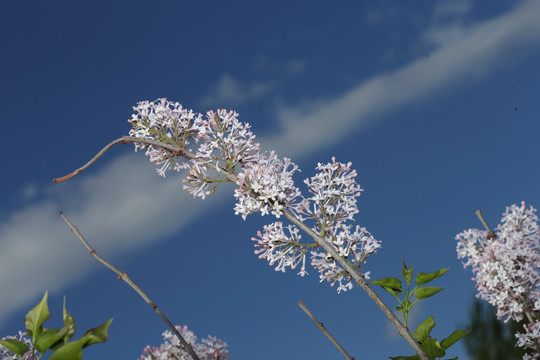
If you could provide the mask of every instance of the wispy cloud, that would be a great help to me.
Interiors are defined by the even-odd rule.
[[[457,0],[447,1],[443,0],[438,2],[435,6],[434,11],[434,17],[438,20],[442,18],[448,17],[463,16],[469,13],[473,7],[474,3],[470,0]]]
[[[229,106],[234,106],[239,105],[247,101],[263,96],[277,86],[277,82],[256,82],[248,84],[245,84],[234,78],[229,74],[223,74],[209,92],[200,102],[202,106],[212,106],[212,107],[228,105]]]
[[[108,257],[120,252],[129,251],[150,242],[154,243],[165,236],[183,227],[221,197],[225,197],[227,192],[217,192],[211,202],[193,199],[187,192],[181,191],[182,183],[176,175],[164,179],[160,178],[142,154],[129,153],[118,157],[94,174],[85,174],[66,183],[48,185],[38,191],[48,194],[45,201],[27,207],[13,214],[0,225],[0,286],[10,291],[0,291],[0,323],[9,313],[40,295],[46,290],[54,292],[79,279],[86,274],[97,269],[95,262],[70,231],[58,214],[62,210],[101,254]],[[155,226],[158,218],[159,226]]]
[[[75,240],[57,214],[62,209],[105,256],[135,248],[143,244],[156,241],[178,230],[228,194],[224,191],[216,193],[211,201],[194,200],[186,193],[179,190],[182,185],[176,176],[161,180],[152,170],[142,171],[144,167],[153,168],[141,154],[121,155],[96,172],[86,174],[65,184],[49,185],[39,189],[28,190],[32,196],[38,191],[46,199],[15,212],[0,224],[0,283],[5,291],[0,292],[0,322],[13,310],[27,306],[46,289],[53,291],[70,284],[96,268],[88,255]],[[540,43],[540,1],[526,1],[512,11],[497,18],[466,28],[451,42],[442,41],[428,59],[418,59],[400,69],[377,76],[332,99],[311,100],[292,106],[282,106],[278,112],[280,132],[260,140],[265,147],[279,149],[280,154],[301,157],[323,146],[328,146],[368,124],[379,114],[398,109],[401,105],[420,100],[434,92],[495,70],[506,60],[511,48],[514,55]],[[274,85],[265,83],[242,85],[229,76],[223,76],[211,95],[202,100],[207,102],[234,101],[238,102],[247,101],[267,92]],[[155,225],[155,219],[159,219],[159,226]]]
[[[278,113],[281,128],[281,132],[261,140],[265,148],[278,148],[283,155],[302,156],[322,147],[331,145],[371,122],[384,112],[394,111],[404,104],[420,100],[437,91],[456,85],[465,80],[479,79],[496,70],[511,58],[515,59],[540,45],[540,1],[524,1],[521,5],[509,12],[496,18],[463,28],[454,32],[451,41],[440,39],[438,48],[431,52],[428,58],[420,58],[397,70],[376,76],[369,80],[358,85],[342,95],[329,100],[312,100],[290,106],[281,106]]]

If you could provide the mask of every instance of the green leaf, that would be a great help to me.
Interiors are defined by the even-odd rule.
[[[445,359],[448,360],[457,360],[458,358],[458,356],[455,357],[450,359]]]
[[[409,312],[412,308],[415,305],[412,303],[407,299],[405,299],[402,304],[402,307],[405,312]]]
[[[410,268],[411,269],[408,269],[402,257],[402,266],[403,264],[402,275],[403,277],[409,285],[410,285],[412,278],[413,271],[412,264]]]
[[[470,330],[466,330],[468,331],[462,330],[457,330],[453,332],[452,333],[452,334],[445,339],[441,341],[441,346],[445,349],[447,349],[452,345],[458,341],[470,332],[472,331]]]
[[[68,330],[64,338],[66,342],[73,336],[76,330],[75,320],[72,316],[66,309],[66,300],[64,296],[63,312],[63,316],[64,326],[68,326]]]
[[[45,292],[44,296],[40,302],[32,309],[28,312],[25,318],[25,325],[27,330],[27,334],[34,337],[38,336],[42,330],[42,325],[46,320],[50,318],[50,315],[47,303],[48,293],[49,292]]]
[[[416,298],[418,299],[422,299],[430,297],[434,295],[444,289],[445,288],[439,287],[421,287],[420,288],[416,288],[413,292]]]
[[[3,339],[5,340],[0,340],[0,345],[4,346],[6,348],[11,352],[21,358],[24,356],[22,355],[28,351],[29,351],[29,347],[24,343],[18,340],[14,339]]]
[[[445,351],[442,348],[438,340],[437,340],[433,338],[429,337],[421,343],[421,346],[430,359],[434,359],[439,358],[445,355]]]
[[[76,341],[70,342],[64,344],[60,347],[55,350],[49,359],[50,360],[82,360],[82,350],[84,345],[87,340],[83,338]]]
[[[113,320],[112,318],[106,322],[98,327],[88,330],[82,338],[88,340],[83,347],[86,347],[93,344],[98,343],[105,342],[108,338],[108,329]]]
[[[400,280],[396,278],[381,278],[381,279],[369,282],[372,284],[377,285],[378,285],[382,287],[387,291],[394,295],[395,295],[399,294],[402,290],[402,285]]]
[[[433,316],[430,316],[419,325],[418,326],[413,334],[417,341],[421,342],[425,341],[428,337],[431,331],[435,325],[435,323],[433,319]]]
[[[35,342],[34,344],[36,349],[42,354],[45,352],[58,342],[61,341],[64,336],[68,331],[69,327],[65,325],[61,330],[55,329],[46,329],[39,335],[35,338]]]
[[[449,268],[443,268],[435,272],[427,274],[423,272],[420,272],[417,276],[415,280],[415,281],[418,287],[419,286],[425,284],[443,275],[447,272]]]
[[[403,356],[389,357],[390,359],[395,360],[419,360],[419,356],[418,355],[415,355],[411,356]]]

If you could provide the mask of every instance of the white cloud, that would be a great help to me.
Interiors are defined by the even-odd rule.
[[[186,192],[181,190],[182,184],[178,176],[171,176],[165,179],[158,176],[152,166],[142,154],[131,153],[119,157],[94,174],[83,174],[65,183],[47,185],[45,189],[48,200],[25,208],[13,214],[0,225],[0,283],[5,291],[0,292],[0,320],[16,309],[39,297],[46,290],[54,292],[79,279],[90,272],[99,269],[95,262],[58,214],[61,210],[81,231],[94,248],[104,257],[135,249],[146,243],[152,243],[181,228],[221,198],[230,195],[226,191],[218,192],[206,200],[194,199]],[[159,224],[156,228],[156,218]]]
[[[234,78],[228,74],[223,74],[217,82],[205,97],[201,101],[201,106],[207,106],[238,105],[245,102],[259,97],[267,93],[278,85],[274,82],[257,82],[250,84],[244,84]]]
[[[24,199],[26,200],[30,200],[36,196],[39,190],[36,184],[26,184],[28,185],[24,186],[21,193]]]
[[[305,71],[306,65],[305,61],[301,60],[293,60],[295,61],[290,61],[286,66],[287,72],[291,75],[297,75],[302,73]]]
[[[180,191],[182,185],[176,175],[161,180],[152,170],[143,167],[153,168],[142,155],[134,153],[118,157],[95,173],[87,173],[65,183],[42,187],[44,201],[18,210],[0,224],[0,283],[5,291],[0,292],[0,321],[17,308],[28,306],[46,290],[55,291],[79,279],[97,267],[57,214],[61,209],[76,224],[102,255],[108,256],[130,250],[159,239],[178,230],[221,198],[225,199],[231,193],[219,191],[206,201],[192,199],[186,192]],[[280,155],[293,155],[298,158],[324,146],[332,144],[368,124],[381,112],[395,110],[405,103],[419,100],[435,91],[443,89],[462,80],[480,76],[485,72],[493,71],[505,61],[510,49],[514,55],[540,42],[540,1],[526,1],[514,10],[499,17],[468,28],[466,34],[432,52],[428,59],[419,59],[395,71],[374,77],[336,98],[319,101],[308,100],[297,106],[282,106],[278,113],[282,132],[260,140],[264,146],[280,150]],[[224,76],[215,90],[216,100],[244,101],[269,91],[271,84],[240,85],[230,77]]]
[[[381,113],[398,109],[401,105],[422,99],[436,91],[456,85],[461,81],[478,79],[497,69],[510,59],[518,58],[540,44],[540,1],[525,1],[519,6],[505,14],[470,27],[453,36],[452,41],[441,41],[440,47],[431,52],[429,58],[422,57],[397,70],[374,77],[338,97],[330,99],[303,101],[300,105],[290,106],[281,106],[278,111],[281,132],[269,138],[262,138],[261,142],[265,148],[279,149],[282,155],[298,157],[334,143],[373,121]]]
[[[440,18],[452,16],[463,16],[469,13],[472,8],[473,4],[472,0],[440,0],[435,6],[434,11],[434,15],[436,18]]]
[[[470,29],[468,29],[461,24],[457,23],[454,23],[449,25],[443,26],[438,26],[431,29],[424,34],[423,39],[426,43],[440,47],[448,46],[454,43],[461,41],[469,35]]]

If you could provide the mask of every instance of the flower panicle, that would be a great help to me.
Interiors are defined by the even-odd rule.
[[[224,341],[212,336],[202,339],[199,343],[195,334],[185,326],[176,326],[176,328],[181,334],[187,343],[191,344],[195,352],[201,360],[229,360],[228,346]],[[187,359],[191,358],[189,354],[184,348],[177,337],[171,331],[166,331],[162,334],[164,342],[159,347],[147,345],[143,350],[139,360],[149,360],[160,359],[164,360],[183,359]]]
[[[540,237],[537,210],[531,206],[527,207],[524,201],[520,206],[515,204],[507,207],[502,217],[501,222],[496,228],[494,238],[486,231],[475,229],[468,229],[456,235],[458,258],[464,258],[464,267],[471,267],[478,292],[477,296],[487,301],[497,309],[497,315],[498,319],[521,321],[525,316],[529,320],[524,333],[517,333],[518,345],[534,349],[536,355],[527,355],[529,359],[536,359],[540,357],[540,291],[537,286],[540,282]]]
[[[367,278],[369,273],[360,272],[368,256],[376,251],[381,245],[364,227],[350,225],[358,211],[357,200],[363,190],[356,182],[357,172],[351,168],[351,163],[340,163],[334,158],[327,164],[318,163],[316,175],[304,181],[310,196],[304,197],[292,178],[301,170],[290,158],[279,158],[274,151],[262,153],[249,124],[238,121],[238,113],[221,109],[207,112],[205,116],[184,108],[178,103],[160,99],[153,102],[143,101],[134,106],[135,113],[129,121],[133,128],[128,135],[137,138],[151,139],[173,145],[194,156],[190,156],[155,146],[135,143],[136,149],[146,149],[146,154],[158,167],[157,171],[162,177],[169,171],[187,170],[184,188],[194,196],[204,198],[213,192],[219,183],[230,179],[223,179],[224,173],[233,174],[237,187],[234,192],[235,201],[234,212],[245,220],[247,216],[257,212],[263,215],[271,214],[279,219],[286,212],[293,215],[301,221],[313,221],[311,229],[332,246],[338,254],[349,261],[361,275]],[[300,267],[298,274],[302,276],[306,275],[306,256],[311,256],[311,265],[319,271],[321,281],[327,280],[332,285],[339,283],[338,292],[351,289],[353,285],[350,275],[317,243],[302,243],[298,228],[292,225],[285,226],[279,221],[268,225],[253,238],[256,255],[265,259],[278,271]],[[211,173],[210,169],[217,170],[217,174]]]

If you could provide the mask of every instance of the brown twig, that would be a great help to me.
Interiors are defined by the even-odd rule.
[[[284,214],[289,220],[309,235],[344,268],[347,272],[378,306],[397,329],[399,334],[404,338],[419,356],[421,360],[429,360],[429,358],[409,331],[407,327],[405,327],[397,317],[370,286],[366,283],[364,279],[345,258],[341,257],[328,242],[324,241],[321,237],[292,214],[286,210]]]
[[[476,215],[480,220],[488,233],[488,239],[492,240],[496,238],[496,236],[487,223],[482,214],[481,209],[477,209],[475,212]]]
[[[307,307],[301,299],[297,304],[313,321],[318,329],[329,339],[340,352],[344,355],[347,360],[355,360],[355,358],[350,356],[345,350],[338,342],[330,333],[321,322],[319,322]]]
[[[192,159],[196,158],[192,153],[186,152],[182,148],[154,140],[148,139],[139,139],[127,136],[124,136],[113,141],[108,144],[103,148],[89,161],[84,165],[78,169],[67,175],[59,178],[54,178],[52,181],[55,183],[61,182],[69,179],[75,176],[80,173],[86,169],[99,159],[102,155],[115,145],[119,143],[125,144],[130,143],[144,143],[142,144],[157,146],[171,151],[176,152],[185,157]]]
[[[429,358],[412,335],[407,327],[403,325],[397,317],[388,307],[371,287],[366,283],[364,279],[348,261],[337,253],[331,245],[297,218],[294,214],[287,210],[283,210],[284,216],[314,239],[319,245],[337,261],[378,306],[397,329],[399,334],[404,338],[419,356],[421,360],[429,360]],[[125,136],[111,142],[107,145],[93,158],[85,165],[68,175],[58,179],[54,179],[53,182],[59,182],[70,178],[78,174],[87,168],[93,163],[105,152],[117,143],[140,143],[159,147],[174,152],[178,152],[189,159],[197,159],[195,155],[185,149],[173,145],[150,139],[136,138]],[[207,163],[204,165],[222,174],[231,182],[237,183],[237,179],[235,175],[224,170],[211,163]]]
[[[162,319],[179,339],[181,343],[194,360],[200,360],[190,344],[186,342],[186,341],[176,328],[162,312],[136,283],[131,280],[126,271],[123,272],[99,256],[82,235],[76,226],[73,225],[61,211],[60,215],[68,225],[73,233],[76,235],[88,250],[92,256],[108,268],[117,274],[119,279],[124,281],[136,291],[152,308]],[[68,178],[76,174],[74,171],[73,175],[65,178]]]

